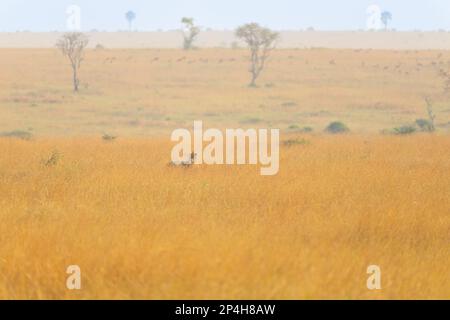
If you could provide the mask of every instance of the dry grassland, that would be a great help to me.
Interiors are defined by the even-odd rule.
[[[200,299],[238,298],[243,299],[353,298],[360,299],[399,298],[450,298],[450,136],[450,108],[438,70],[450,68],[450,53],[434,51],[276,50],[256,89],[248,89],[247,52],[243,50],[205,49],[188,52],[177,50],[88,50],[81,72],[81,94],[71,94],[70,68],[57,50],[1,49],[0,56],[0,133],[20,130],[34,137],[29,141],[0,137],[0,298],[83,299],[87,298]],[[175,128],[192,126],[194,120],[203,120],[206,128],[269,127],[282,129],[282,140],[293,139],[298,142],[281,148],[280,171],[276,177],[261,177],[256,166],[195,166],[187,169],[168,167],[171,146],[168,134]],[[438,133],[404,136],[380,135],[381,130],[412,123],[418,118],[427,118],[423,95],[432,97]],[[82,291],[68,291],[65,286],[67,265],[78,264],[82,271]],[[375,263],[382,268],[382,291],[370,291],[366,288],[367,266]],[[353,132],[342,136],[325,135],[322,128],[335,119],[345,122]],[[314,133],[302,136],[287,128],[312,126]],[[102,141],[101,134],[119,136],[116,141]]]
[[[432,96],[439,129],[447,133],[450,128],[449,96],[443,93],[443,82],[439,75],[440,70],[450,70],[450,52],[423,51],[327,50],[276,50],[259,82],[260,88],[256,90],[249,89],[248,52],[244,50],[206,49],[189,52],[177,50],[92,50],[88,52],[81,70],[81,94],[71,94],[71,71],[67,61],[56,49],[1,49],[0,54],[0,131],[23,130],[38,136],[91,136],[106,133],[131,137],[167,134],[175,128],[192,126],[193,120],[203,120],[207,127],[271,127],[285,129],[292,125],[309,126],[320,132],[331,121],[342,120],[355,132],[377,133],[381,130],[407,124],[426,116],[424,96]]]
[[[249,299],[348,298],[367,299],[390,298],[450,298],[449,249],[450,219],[450,138],[446,136],[420,135],[408,137],[351,136],[342,137],[305,136],[306,144],[281,148],[280,174],[274,177],[261,177],[255,166],[208,166],[185,169],[167,167],[170,146],[165,139],[132,139],[108,143],[93,139],[65,139],[30,141],[0,140],[0,258],[0,298],[32,298],[69,299],[90,298],[213,299],[232,298]],[[83,277],[82,290],[74,292],[65,289],[66,267],[72,264],[80,265]],[[366,289],[366,267],[376,263],[382,267],[382,290],[373,292]],[[56,150],[59,155],[55,163],[44,165]]]

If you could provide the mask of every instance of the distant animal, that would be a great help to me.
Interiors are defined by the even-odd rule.
[[[172,161],[167,165],[170,167],[186,167],[184,168],[190,167],[194,164],[196,159],[197,155],[196,153],[192,152],[189,159],[188,160],[176,162]]]

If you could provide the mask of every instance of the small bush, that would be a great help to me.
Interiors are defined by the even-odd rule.
[[[350,131],[348,127],[343,123],[338,121],[337,121],[329,124],[325,131],[332,134],[339,134],[346,133]]]
[[[309,133],[313,131],[313,128],[311,127],[305,126],[307,127],[300,127],[299,125],[293,124],[288,127],[288,130],[301,133]]]
[[[240,121],[241,124],[254,124],[261,123],[262,121],[261,119],[254,117],[249,117],[247,118],[246,118]]]
[[[103,140],[109,142],[116,140],[117,138],[118,137],[114,136],[108,134],[104,134],[102,137]]]
[[[0,134],[1,137],[14,138],[16,138],[24,140],[31,140],[33,136],[30,132],[26,131],[18,130],[13,130],[15,131],[5,132]]]
[[[287,147],[289,147],[299,145],[304,145],[309,144],[309,141],[305,139],[291,139],[283,141],[283,145]]]
[[[415,123],[421,131],[430,132],[434,131],[434,127],[431,121],[426,119],[417,119]]]
[[[406,135],[415,133],[417,130],[415,126],[407,125],[399,127],[395,128],[394,129],[394,134],[399,135]]]

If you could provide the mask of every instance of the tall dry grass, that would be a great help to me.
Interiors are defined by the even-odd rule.
[[[0,298],[80,299],[91,298],[197,299],[246,298],[266,299],[331,298],[348,299],[409,298],[450,298],[449,248],[450,238],[450,138],[446,136],[417,135],[409,137],[353,136],[339,137],[308,137],[310,144],[282,148],[280,172],[276,177],[260,177],[258,168],[251,166],[209,166],[186,169],[168,167],[170,144],[164,139],[141,140],[133,139],[107,143],[94,139],[55,139],[28,141],[0,140]],[[382,291],[369,291],[366,287],[366,267],[371,264],[380,265],[382,272]],[[73,264],[80,265],[82,273],[82,291],[66,290],[66,267]],[[55,151],[60,155],[55,164],[44,164]]]

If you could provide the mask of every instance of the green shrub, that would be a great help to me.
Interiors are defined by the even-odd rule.
[[[394,134],[399,135],[406,135],[415,133],[417,130],[415,126],[407,125],[403,125],[405,126],[398,127],[393,129]]]
[[[29,132],[27,131],[17,130],[13,130],[15,131],[5,132],[1,133],[0,135],[1,137],[16,138],[24,140],[28,140],[32,139],[33,135]]]
[[[419,127],[421,131],[430,132],[434,131],[434,127],[433,123],[429,120],[425,119],[417,119],[415,123]]]
[[[296,138],[298,139],[291,139],[283,141],[283,145],[289,147],[297,145],[304,145],[309,144],[309,141],[305,139],[300,139]]]
[[[348,127],[343,123],[338,121],[337,121],[330,123],[326,129],[324,130],[327,132],[333,134],[339,134],[346,133],[350,131]]]
[[[288,130],[291,131],[298,133],[309,133],[313,131],[313,128],[308,126],[304,127],[300,127],[299,125],[293,124],[288,127]]]

